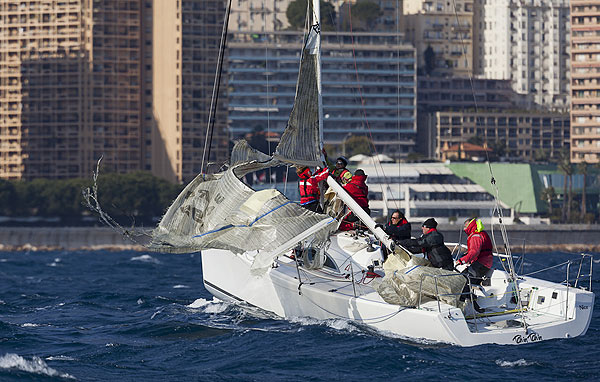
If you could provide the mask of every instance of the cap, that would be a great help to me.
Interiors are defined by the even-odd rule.
[[[344,162],[344,164],[346,167],[348,163],[348,159],[344,156],[341,156],[337,158],[336,161],[340,161]]]
[[[430,218],[426,220],[425,220],[422,225],[423,227],[432,228],[436,228],[438,224],[434,218]]]

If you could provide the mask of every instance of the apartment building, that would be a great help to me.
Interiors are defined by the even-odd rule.
[[[530,104],[528,108],[540,108],[562,112],[566,112],[569,108],[570,86],[570,52],[569,39],[570,33],[569,0],[476,0],[476,11],[475,52],[477,73],[489,79],[511,79],[514,91],[528,97]]]
[[[141,82],[142,72],[140,61],[143,49],[141,37],[143,25],[142,2],[138,0],[110,1],[99,2],[31,0],[27,1],[4,1],[0,3],[0,160],[0,177],[6,179],[30,179],[39,177],[60,178],[89,176],[100,156],[104,156],[104,165],[111,169],[124,172],[142,169],[142,130]]]
[[[353,135],[362,135],[371,138],[377,147],[377,151],[397,158],[406,156],[414,150],[416,130],[416,77],[414,48],[408,44],[403,43],[400,35],[388,33],[338,33],[322,33],[322,56],[323,136],[326,144],[343,145],[346,139]],[[298,73],[302,36],[299,32],[276,32],[267,34],[247,33],[233,33],[229,38],[228,88],[229,94],[229,127],[234,138],[241,137],[258,128],[268,132],[282,133],[285,128],[293,105]]]
[[[591,163],[600,163],[600,23],[600,1],[571,0],[571,22],[572,34],[571,43],[571,114],[571,160],[576,163],[586,162]]]
[[[220,1],[185,0],[177,1],[125,0],[29,0],[0,2],[0,178],[15,179],[89,177],[101,156],[104,170],[123,173],[144,170],[173,181],[185,181],[200,171],[224,12],[224,3]],[[227,159],[229,150],[224,113],[226,109],[221,101],[217,109],[215,129],[212,134],[215,143],[207,160],[219,165]]]
[[[440,160],[454,159],[447,155],[447,151],[455,154],[456,150],[452,147],[469,141],[474,142],[479,139],[479,144],[486,148],[492,148],[497,156],[507,157],[514,160],[530,162],[537,158],[544,159],[557,158],[561,151],[569,148],[570,136],[570,124],[568,114],[562,113],[510,112],[439,112],[435,113],[436,133],[436,157]]]
[[[457,0],[453,1],[439,0],[404,0],[404,17],[406,38],[415,46],[417,51],[418,67],[422,73],[435,72],[439,74],[467,77],[473,72],[473,0]],[[429,49],[428,58],[424,58]]]
[[[227,131],[226,83],[222,77],[220,94],[214,117],[214,125],[208,125],[225,11],[225,2],[218,0],[181,0],[179,1],[155,1],[153,11],[153,75],[151,81],[153,85],[153,105],[154,124],[152,128],[152,151],[150,155],[153,173],[169,180],[183,182],[190,180],[202,171],[207,171],[207,166],[210,162],[209,172],[217,171],[225,162],[229,155],[229,135]],[[206,142],[209,146],[205,149]]]

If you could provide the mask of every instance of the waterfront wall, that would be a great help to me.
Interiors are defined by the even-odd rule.
[[[119,250],[144,250],[144,244],[148,242],[148,237],[136,237],[137,244],[113,229],[105,227],[0,227],[0,250],[94,250],[98,249]],[[559,250],[571,252],[600,252],[600,225],[511,225],[506,227],[508,237],[513,253]],[[465,235],[460,224],[444,224],[437,228],[444,235],[446,242],[458,242],[460,237],[462,242],[466,243]],[[489,227],[485,229],[494,237],[498,246],[504,246],[499,226]],[[413,222],[412,227],[412,233],[416,238],[422,234],[420,222]]]

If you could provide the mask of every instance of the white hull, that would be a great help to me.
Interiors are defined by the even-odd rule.
[[[505,292],[507,288],[506,273],[494,270],[491,286],[485,288],[486,299],[481,291],[480,305],[487,308],[503,306],[489,317],[467,320],[461,309],[435,301],[428,302],[417,308],[408,308],[386,303],[370,285],[356,279],[354,284],[344,277],[344,271],[338,273],[325,270],[301,271],[302,284],[300,291],[295,262],[287,257],[283,257],[263,276],[251,275],[252,254],[237,255],[225,250],[204,250],[202,254],[204,284],[209,292],[222,300],[247,303],[285,318],[308,316],[320,319],[340,318],[352,320],[387,333],[408,338],[470,346],[488,343],[505,344],[520,344],[556,338],[576,337],[585,333],[589,325],[593,308],[594,294],[583,290],[532,278],[525,278],[519,283],[522,289],[531,291],[529,304],[524,314],[527,330],[519,324],[521,320],[519,313],[507,306],[510,299]],[[347,233],[334,235],[327,254],[341,253],[354,240]],[[373,253],[363,249],[353,254],[354,272],[372,258]]]

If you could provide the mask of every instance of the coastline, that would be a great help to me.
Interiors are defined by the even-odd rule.
[[[148,237],[141,237],[134,242],[120,233],[108,227],[0,227],[0,250],[5,251],[92,251],[96,250],[119,251],[127,250],[136,251],[147,251],[146,245]],[[600,225],[509,225],[506,229],[513,254],[556,251],[574,252],[600,252]],[[444,236],[446,242],[458,242],[460,238],[465,243],[464,232],[461,236],[460,225],[439,225],[438,229]],[[493,236],[498,246],[504,246],[499,226],[487,228],[488,233]],[[412,221],[413,236],[418,237],[420,233],[420,224]]]

